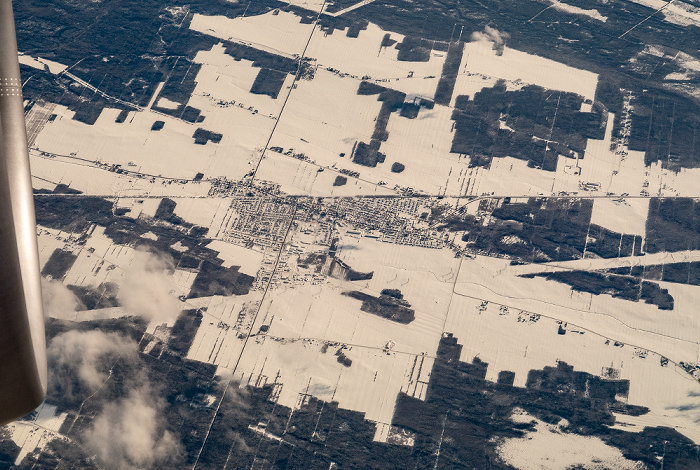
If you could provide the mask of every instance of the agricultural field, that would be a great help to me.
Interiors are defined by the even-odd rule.
[[[700,101],[699,10],[690,3],[640,0],[614,2],[482,0],[262,0],[254,2],[122,0],[107,2],[15,2],[46,319],[50,377],[48,398],[37,411],[0,429],[0,468],[304,468],[496,468],[504,470],[550,468],[690,469],[700,467],[700,321],[695,311],[700,299]]]

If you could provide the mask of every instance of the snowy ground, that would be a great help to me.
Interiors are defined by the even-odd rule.
[[[338,401],[342,407],[365,412],[367,419],[386,424],[376,439],[385,440],[389,430],[396,397],[400,390],[423,399],[447,311],[451,290],[459,263],[450,252],[385,244],[375,240],[365,238],[344,241],[339,247],[339,258],[357,270],[375,271],[372,280],[351,282],[327,278],[324,282],[282,287],[268,291],[251,332],[266,331],[252,335],[241,356],[241,340],[230,329],[227,333],[215,319],[231,325],[250,297],[212,300],[189,356],[229,368],[236,366],[236,378],[246,385],[282,384],[278,403],[292,407],[298,407],[305,393],[321,399]],[[416,319],[408,325],[396,323],[359,310],[359,301],[340,294],[349,290],[358,290],[377,296],[384,288],[399,288],[416,312]],[[341,348],[353,364],[349,367],[340,364],[335,354]],[[357,393],[357,383],[363,383],[362,393]]]
[[[634,2],[657,10],[662,9],[660,13],[666,21],[683,26],[688,26],[693,25],[700,26],[700,8],[691,4],[692,3],[678,1],[672,2],[667,2],[663,0],[633,0]]]
[[[470,167],[470,159],[450,152],[453,135],[452,108],[438,105],[431,110],[422,108],[414,120],[391,114],[387,128],[389,139],[381,145],[387,160],[373,169],[350,162],[355,144],[370,141],[381,104],[375,95],[357,96],[357,90],[362,79],[407,93],[407,100],[433,98],[444,62],[444,52],[433,51],[428,62],[398,62],[396,45],[380,47],[385,34],[400,43],[404,37],[371,24],[356,38],[350,38],[340,29],[328,34],[312,24],[302,24],[299,17],[289,12],[272,12],[262,15],[235,19],[194,15],[192,29],[295,59],[304,53],[316,70],[314,79],[297,81],[289,74],[277,98],[249,93],[259,69],[246,60],[235,61],[220,44],[197,54],[194,61],[202,64],[189,105],[199,108],[206,119],[201,126],[224,136],[219,144],[195,145],[192,135],[198,126],[149,110],[130,112],[125,123],[114,122],[119,110],[105,109],[93,127],[72,120],[72,112],[57,105],[55,121],[46,123],[36,139],[32,163],[36,182],[62,182],[88,193],[142,196],[146,194],[180,195],[203,194],[208,189],[205,181],[197,187],[178,187],[164,179],[189,180],[201,172],[207,177],[242,178],[253,170],[257,180],[278,183],[287,194],[331,196],[390,194],[406,189],[425,194],[456,196],[491,194],[528,196],[581,192],[580,184],[600,184],[599,189],[590,188],[590,195],[617,194],[695,195],[698,169],[668,172],[656,164],[645,168],[643,153],[621,148],[611,151],[613,115],[609,116],[605,139],[589,141],[584,155],[577,159],[560,157],[556,173],[527,167],[526,162],[508,158],[495,158],[488,169]],[[598,75],[507,47],[500,56],[487,41],[466,42],[453,96],[470,95],[503,79],[511,90],[530,84],[578,94],[587,99],[594,99]],[[97,165],[118,165],[133,172],[125,177]],[[350,177],[344,186],[333,186],[337,176],[358,171],[359,178]],[[155,119],[166,122],[161,131],[150,131]],[[402,173],[394,173],[389,170],[396,161],[406,167]],[[40,65],[35,58],[22,59]]]
[[[12,440],[21,450],[14,463],[19,466],[27,455],[37,450],[41,450],[52,440],[58,438],[67,439],[60,435],[59,431],[63,423],[67,417],[67,413],[56,413],[58,407],[44,403],[38,407],[32,420],[20,420],[7,425]]]
[[[195,62],[202,64],[189,105],[200,109],[207,119],[200,125],[224,136],[219,144],[195,145],[192,135],[199,126],[147,109],[129,112],[125,123],[114,122],[121,110],[106,108],[92,127],[74,120],[72,111],[56,105],[56,119],[39,129],[30,154],[35,188],[51,189],[60,182],[87,194],[112,196],[127,217],[153,216],[162,197],[178,198],[175,215],[208,229],[209,248],[218,251],[225,267],[234,266],[256,278],[256,286],[247,295],[190,299],[178,307],[203,309],[203,319],[187,357],[217,365],[245,385],[275,385],[280,404],[298,408],[309,395],[361,412],[378,424],[376,440],[386,441],[399,391],[424,399],[435,353],[443,332],[453,333],[463,347],[463,361],[478,357],[488,363],[487,380],[495,381],[500,371],[515,372],[515,386],[525,386],[528,371],[565,362],[597,376],[610,367],[631,383],[627,403],[650,407],[650,413],[639,417],[619,416],[616,426],[637,432],[646,425],[670,426],[699,443],[700,384],[678,366],[679,362],[700,362],[700,323],[694,313],[700,300],[699,287],[660,282],[676,299],[673,311],[660,311],[657,306],[572,291],[568,286],[541,278],[525,279],[519,275],[566,269],[604,269],[618,266],[700,260],[700,252],[666,253],[611,260],[588,259],[542,265],[511,265],[509,260],[488,257],[456,258],[452,251],[389,244],[366,237],[352,237],[342,228],[337,257],[357,271],[374,273],[371,280],[350,282],[325,276],[271,280],[272,269],[295,264],[291,252],[295,243],[311,251],[327,248],[294,232],[280,253],[223,242],[231,199],[207,197],[213,176],[237,181],[254,171],[257,182],[275,182],[286,195],[349,196],[391,195],[405,188],[437,196],[526,196],[574,193],[598,197],[593,207],[592,222],[614,231],[644,236],[649,200],[638,195],[698,195],[698,169],[669,172],[654,164],[645,168],[643,154],[620,146],[611,151],[613,115],[609,116],[604,139],[589,141],[584,155],[577,159],[560,157],[556,173],[527,167],[527,162],[511,158],[495,158],[488,169],[470,167],[469,158],[450,153],[453,123],[449,106],[422,107],[415,120],[391,114],[382,148],[387,160],[373,169],[349,161],[357,141],[369,142],[381,105],[376,96],[357,96],[362,79],[407,93],[407,99],[434,97],[446,54],[433,50],[427,62],[399,62],[396,46],[380,47],[385,34],[400,43],[404,37],[371,24],[354,39],[339,29],[330,34],[288,12],[271,12],[263,15],[233,19],[195,15],[190,26],[193,30],[291,58],[306,57],[315,68],[314,80],[298,80],[288,74],[277,98],[249,93],[259,69],[250,61],[232,59],[221,44],[197,54]],[[598,75],[506,47],[500,56],[487,41],[466,42],[453,97],[473,94],[503,79],[511,91],[529,83],[594,99]],[[559,427],[537,422],[537,432],[499,444],[500,458],[521,468],[558,468],[599,459],[600,467],[637,468],[599,440],[568,435]],[[69,234],[40,227],[39,247],[42,266],[56,248],[68,248],[79,256],[63,283],[95,287],[107,281],[123,285],[146,255],[131,247],[114,244],[98,226],[83,247]],[[341,294],[352,289],[376,296],[385,288],[399,289],[416,313],[416,320],[405,326],[359,310],[359,301]],[[40,412],[42,431],[19,423],[11,432],[26,454],[57,432],[61,418],[47,408]],[[171,300],[188,293],[196,273],[175,268],[157,282]],[[675,3],[663,11],[669,21],[696,23],[696,11],[686,4]],[[120,307],[73,314],[77,321],[126,315],[131,310]],[[23,55],[21,63],[58,73],[61,65]],[[583,10],[558,2],[552,8],[605,21],[596,10]],[[318,11],[324,2],[294,0],[289,3]],[[337,176],[359,172],[342,186],[334,186]],[[600,189],[584,192],[580,183],[598,183]],[[389,171],[395,161],[406,166],[401,174]],[[340,352],[353,361],[349,367],[337,361]],[[161,131],[150,130],[156,119],[166,123]],[[191,181],[200,172],[206,176],[202,182]],[[158,106],[174,106],[161,98]]]
[[[576,93],[587,99],[594,99],[598,78],[597,74],[581,69],[577,69],[555,61],[506,47],[504,49],[502,55],[498,55],[493,49],[493,43],[486,41],[473,41],[465,44],[462,63],[459,73],[471,73],[490,78],[498,78],[514,84],[531,84],[554,90]]]
[[[40,70],[44,70],[48,69],[50,73],[54,74],[58,74],[64,71],[67,67],[63,64],[40,57],[34,57],[30,55],[19,53],[18,57],[20,64],[29,66]]]
[[[265,14],[231,19],[224,16],[207,16],[198,14],[194,15],[190,25],[190,29],[226,40],[248,45],[263,50],[289,57],[302,54],[314,25],[300,23],[300,17],[292,13],[281,11],[272,11]]]
[[[388,160],[374,168],[363,167],[348,161],[357,142],[370,140],[381,103],[373,96],[356,96],[361,78],[404,93],[408,100],[433,98],[446,53],[433,50],[427,63],[398,61],[396,45],[380,47],[385,34],[400,44],[404,36],[383,30],[371,23],[355,38],[346,37],[345,31],[335,30],[330,35],[311,25],[300,24],[298,17],[286,12],[271,12],[257,17],[232,19],[196,15],[191,27],[198,31],[290,57],[299,56],[303,51],[317,68],[313,81],[299,81],[291,91],[256,175],[257,179],[279,183],[284,191],[293,194],[325,195],[372,194],[391,190],[372,186],[408,188],[429,194],[452,195],[513,194],[513,188],[520,195],[548,194],[552,191],[577,191],[580,179],[566,174],[564,168],[570,161],[562,161],[557,175],[526,167],[525,162],[496,159],[489,170],[469,168],[469,160],[451,152],[452,132],[451,108],[437,105],[433,110],[421,109],[418,118],[411,120],[393,114],[388,122],[389,140],[381,146]],[[499,56],[489,41],[466,42],[453,97],[463,94],[470,95],[503,79],[512,90],[531,83],[551,89],[578,93],[586,99],[594,99],[597,75],[536,56],[508,48]],[[233,70],[224,73],[226,66],[218,65],[218,74],[231,75],[223,82],[207,78],[211,66],[206,64],[197,79],[199,84],[192,102],[200,107],[207,106],[202,97],[215,101],[221,96],[238,96],[237,101],[246,100],[245,94],[254,77],[243,70],[234,74],[234,69],[245,67],[218,53],[216,47],[212,52],[200,53],[197,60],[210,65],[228,60]],[[348,187],[332,186],[341,169],[360,172],[360,180],[351,179]],[[389,171],[394,161],[404,164],[407,168],[399,174]],[[271,117],[275,114],[260,104],[260,114]],[[270,147],[281,147],[288,155],[271,152]],[[303,154],[303,159],[291,157]]]
[[[612,468],[622,470],[642,470],[646,468],[643,464],[626,459],[620,450],[606,444],[598,438],[566,433],[566,421],[555,424],[547,424],[521,410],[515,409],[511,419],[517,423],[535,422],[535,430],[520,438],[512,438],[506,439],[498,445],[497,450],[498,456],[506,463],[522,470],[552,470],[577,467],[593,470],[602,470]]]
[[[445,328],[454,334],[464,346],[462,359],[470,362],[475,355],[489,364],[487,379],[495,380],[502,369],[515,372],[515,386],[524,386],[528,371],[552,365],[553,358],[595,375],[600,375],[605,366],[620,370],[620,378],[631,380],[627,403],[649,407],[652,411],[639,419],[622,418],[625,422],[638,423],[651,419],[677,429],[697,441],[700,437],[695,422],[698,417],[681,411],[685,402],[696,402],[700,387],[699,383],[673,363],[697,361],[699,350],[697,339],[699,325],[692,304],[700,301],[698,287],[661,283],[678,301],[673,311],[661,311],[652,305],[621,300],[604,294],[597,296],[572,291],[568,286],[553,281],[520,278],[517,274],[542,271],[544,266],[510,266],[508,261],[491,258],[478,257],[463,263]],[[566,335],[558,334],[559,324],[566,326]],[[671,360],[667,366],[661,365],[661,355]]]
[[[607,17],[603,16],[598,10],[594,9],[585,9],[556,0],[552,0],[552,8],[556,10],[562,11],[567,13],[586,16],[601,22],[607,22]]]

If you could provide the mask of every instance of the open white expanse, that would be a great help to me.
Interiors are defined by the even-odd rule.
[[[476,41],[465,44],[462,63],[459,73],[470,72],[514,82],[518,80],[524,84],[538,85],[545,88],[575,93],[587,99],[594,99],[598,78],[597,74],[581,69],[577,69],[555,61],[530,54],[507,47],[504,48],[502,56],[492,49],[493,43],[486,41]]]
[[[272,383],[282,384],[278,403],[295,408],[301,404],[300,395],[308,394],[327,401],[336,400],[342,407],[365,412],[367,419],[390,425],[397,394],[401,391],[420,398],[424,397],[434,356],[440,339],[459,262],[449,251],[386,244],[369,238],[356,239],[349,237],[339,245],[338,257],[358,271],[374,271],[372,280],[351,282],[328,278],[320,282],[285,286],[269,291],[251,331],[267,331],[252,336],[241,356],[240,341],[233,330],[222,331],[220,320],[229,325],[251,296],[212,300],[188,357],[230,368],[237,364],[236,377],[244,385],[261,386]],[[408,325],[393,322],[359,310],[360,301],[341,294],[346,291],[357,290],[376,296],[385,288],[398,288],[415,311],[416,319]],[[350,368],[340,364],[335,353],[340,350],[353,361]],[[357,392],[357,383],[363,383],[362,393]],[[386,432],[376,436],[380,440],[386,440]]]
[[[498,456],[506,463],[523,470],[553,470],[573,467],[578,465],[590,470],[601,470],[611,468],[622,470],[642,470],[647,468],[644,464],[626,459],[620,450],[606,444],[598,438],[566,433],[567,422],[561,422],[555,425],[545,423],[521,410],[516,409],[512,417],[513,421],[520,423],[535,422],[535,430],[528,432],[522,438],[509,438],[500,443],[497,449]]]
[[[413,446],[422,435],[392,426],[400,392],[425,401],[441,340],[452,336],[461,347],[460,361],[486,363],[484,395],[493,391],[502,371],[514,374],[513,387],[526,388],[530,372],[565,364],[599,378],[629,381],[629,390],[614,397],[622,404],[649,408],[640,417],[613,412],[615,429],[638,433],[648,426],[671,428],[700,445],[700,286],[648,279],[673,297],[672,311],[606,294],[594,295],[536,275],[575,270],[599,272],[617,268],[700,261],[700,249],[604,259],[591,251],[591,231],[581,259],[527,265],[495,249],[475,251],[473,220],[500,231],[495,241],[517,244],[528,235],[524,217],[490,226],[494,206],[527,202],[529,198],[582,198],[593,202],[591,224],[644,239],[651,197],[700,197],[700,168],[669,171],[656,162],[646,165],[644,152],[629,150],[630,117],[637,95],[624,90],[619,133],[612,134],[615,115],[604,110],[605,132],[601,139],[589,139],[581,151],[557,156],[556,170],[545,171],[513,157],[494,157],[487,167],[473,165],[470,155],[453,153],[455,103],[501,82],[509,92],[531,85],[582,97],[581,112],[600,112],[605,105],[594,101],[599,75],[505,46],[497,51],[487,39],[461,43],[473,32],[462,30],[449,47],[464,47],[450,104],[432,104],[448,54],[433,47],[421,62],[398,61],[403,35],[369,22],[354,39],[346,29],[324,30],[314,18],[335,16],[338,25],[382,4],[359,0],[339,15],[320,11],[330,4],[321,0],[287,0],[287,4],[307,9],[308,17],[282,10],[235,18],[191,14],[188,7],[177,10],[192,30],[209,36],[211,48],[189,56],[197,72],[191,97],[168,100],[168,80],[157,76],[148,106],[128,110],[105,107],[92,126],[75,120],[73,109],[39,100],[27,114],[33,185],[44,199],[60,183],[83,193],[64,197],[100,196],[114,203],[114,215],[147,227],[134,242],[115,243],[102,226],[92,224],[85,235],[37,227],[39,255],[42,269],[56,250],[71,252],[77,258],[61,279],[44,279],[44,287],[64,309],[45,308],[51,319],[84,322],[138,315],[147,321],[144,355],[172,346],[171,328],[181,311],[197,312],[187,359],[216,366],[219,382],[189,402],[213,415],[212,430],[226,393],[241,387],[270,387],[269,402],[297,411],[314,398],[357,412],[376,425],[375,442]],[[521,437],[493,438],[489,444],[503,462],[520,469],[645,469],[602,439],[574,434],[566,420],[548,424],[516,407],[511,420],[532,425]],[[416,114],[391,112],[379,151],[386,160],[371,168],[351,161],[358,144],[371,142],[383,105],[378,95],[357,95],[363,81],[405,94],[405,102],[421,105]],[[20,421],[8,427],[12,440],[22,448],[17,464],[54,439],[68,439],[59,433],[67,415],[44,403],[33,421]],[[286,73],[277,97],[250,92],[262,69],[252,60],[237,60],[225,51],[231,43],[283,57],[303,74]],[[251,289],[243,294],[187,298],[205,260],[253,277]],[[548,12],[538,20],[565,22],[570,27],[611,27],[601,5],[583,8],[555,0],[541,0],[534,6]],[[700,70],[700,60],[665,46],[648,45],[622,68],[644,60],[679,66],[666,80],[692,81]],[[344,294],[355,292],[374,297],[398,297],[397,289],[416,315],[408,325],[369,312],[373,305]],[[675,24],[700,26],[700,8],[681,2],[632,0],[663,11],[656,14]],[[61,83],[90,88],[59,63],[21,53],[20,63],[61,76]],[[69,286],[113,296],[111,307],[87,310]],[[248,429],[280,443],[290,444],[292,435],[269,430],[262,416]],[[177,202],[173,213],[187,224],[154,217],[164,197]],[[201,110],[202,120],[192,123],[163,113],[188,106]],[[196,144],[193,136],[199,128],[222,135],[219,143]],[[488,132],[505,129],[510,108],[495,116]],[[145,251],[141,244],[175,249],[174,256]],[[549,148],[562,150],[550,118]],[[183,236],[161,244],[165,227]],[[549,232],[547,242],[567,244]],[[490,28],[471,37],[491,37]]]
[[[463,346],[461,360],[469,362],[476,356],[488,364],[486,379],[495,382],[500,371],[515,372],[515,386],[524,387],[530,370],[556,366],[555,361],[563,361],[578,370],[599,376],[608,368],[616,369],[620,379],[630,380],[629,394],[621,399],[630,404],[650,407],[650,413],[638,417],[618,416],[619,421],[627,423],[626,430],[641,431],[644,424],[670,426],[696,441],[700,438],[695,422],[700,416],[694,412],[682,411],[689,404],[693,407],[700,404],[700,400],[695,395],[700,393],[700,384],[672,362],[662,367],[660,354],[633,344],[615,345],[618,332],[604,322],[588,323],[584,317],[575,324],[557,320],[552,316],[562,311],[522,310],[522,303],[510,298],[505,301],[489,301],[485,307],[479,298],[455,296],[452,301],[450,312],[445,328],[454,335]],[[548,298],[552,300],[566,297],[556,286],[547,286],[551,293]],[[560,324],[567,331],[559,335]],[[672,340],[668,339],[669,349],[673,347]],[[568,290],[572,297],[579,295]],[[605,328],[596,330],[597,325]],[[490,297],[482,294],[482,298]]]
[[[26,54],[20,53],[18,57],[20,64],[29,66],[40,70],[44,70],[48,69],[49,72],[53,74],[58,74],[64,71],[67,67],[64,65],[57,62],[39,57],[35,57]]]
[[[700,8],[689,3],[680,1],[669,2],[662,0],[633,0],[634,2],[657,10],[663,8],[660,13],[666,21],[683,26],[696,25],[700,25]]]
[[[21,450],[14,463],[16,465],[20,465],[27,455],[37,450],[42,450],[48,443],[57,438],[67,439],[59,433],[60,428],[67,417],[67,413],[56,413],[58,407],[44,403],[37,408],[35,417],[30,420],[17,421],[8,425],[7,428],[13,441]]]
[[[556,10],[572,14],[586,16],[603,23],[607,21],[607,17],[603,16],[598,10],[594,9],[585,9],[572,5],[566,3],[558,0],[552,0],[551,7]]]
[[[207,16],[199,14],[194,15],[190,25],[190,29],[226,40],[248,45],[277,54],[290,57],[302,54],[314,26],[313,24],[302,24],[299,16],[288,12],[276,10],[260,15],[231,19],[224,16]]]

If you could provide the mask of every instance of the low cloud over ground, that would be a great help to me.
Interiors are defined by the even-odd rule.
[[[182,309],[182,304],[178,299],[172,280],[172,275],[175,265],[171,257],[166,254],[137,250],[131,264],[123,267],[123,275],[110,276],[108,283],[111,289],[116,292],[116,301],[124,310],[124,314],[138,316],[148,321],[154,321],[158,323],[174,323]],[[80,299],[66,286],[60,281],[42,278],[43,303],[45,315],[49,317],[66,320],[75,320],[77,311],[86,309],[85,305],[94,305],[97,298],[103,301],[106,299],[105,289],[88,285],[77,289],[84,294],[93,296],[92,302],[81,297]]]
[[[695,423],[700,425],[700,391],[693,390],[688,393],[686,398],[676,403],[672,406],[666,408],[670,410],[676,410],[680,412]]]
[[[49,280],[43,277],[41,282],[43,301],[43,307],[45,316],[59,319],[70,320],[74,319],[76,310],[79,310],[80,302],[73,292],[70,291],[62,282],[55,280]]]
[[[510,37],[509,33],[502,32],[490,26],[486,26],[483,32],[474,31],[471,36],[472,41],[485,41],[493,43],[492,49],[496,51],[498,55],[502,55],[504,50],[505,44]]]
[[[138,361],[138,353],[137,344],[129,338],[112,333],[107,334],[97,330],[93,330],[84,332],[72,330],[55,336],[49,344],[47,351],[49,370],[50,395],[60,397],[61,401],[87,398],[83,395],[95,392],[107,379],[111,366],[119,359],[130,362]]]
[[[119,469],[144,468],[168,468],[168,463],[175,463],[182,456],[182,446],[172,433],[164,429],[165,425],[162,415],[163,404],[152,391],[149,385],[131,390],[128,396],[115,403],[107,403],[84,435],[85,446],[94,452],[102,464],[109,468]]]
[[[133,262],[125,271],[124,277],[119,283],[119,291],[117,298],[121,305],[131,314],[140,316],[149,321],[155,321],[159,323],[172,322],[176,319],[182,309],[182,305],[173,293],[172,276],[174,261],[167,255],[143,251],[138,251]]]
[[[137,342],[132,338],[113,333],[107,333],[97,330],[82,331],[72,330],[57,335],[50,342],[47,350],[50,372],[48,401],[76,409],[83,409],[81,404],[90,403],[94,417],[88,427],[79,437],[84,447],[95,455],[104,469],[169,468],[182,457],[183,451],[178,438],[167,429],[164,413],[165,402],[144,371],[145,366],[139,354]],[[118,383],[110,383],[110,371],[116,367],[120,368]]]
[[[50,340],[47,350],[49,369],[49,387],[47,400],[67,409],[82,410],[81,416],[89,420],[76,437],[82,448],[97,459],[102,469],[115,469],[174,468],[182,458],[184,452],[178,436],[168,429],[165,411],[166,404],[156,384],[149,381],[146,365],[140,355],[137,341],[126,335],[97,330],[81,331],[77,329],[59,333]],[[183,308],[172,285],[173,261],[168,255],[144,251],[137,251],[131,264],[123,267],[122,275],[109,276],[108,282],[116,284],[116,299],[126,315],[133,315],[156,323],[174,322]],[[60,281],[42,279],[42,285],[45,316],[61,320],[75,320],[77,311],[84,309],[90,302],[85,302]],[[77,290],[79,295],[102,295],[98,288],[87,286]],[[60,329],[69,325],[59,321]]]

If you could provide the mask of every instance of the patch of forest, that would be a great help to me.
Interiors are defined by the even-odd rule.
[[[225,53],[229,55],[238,61],[243,60],[253,61],[252,67],[264,68],[290,74],[296,74],[298,67],[298,61],[293,59],[275,54],[242,44],[230,42],[224,42],[225,48]]]
[[[607,294],[613,297],[636,302],[642,300],[646,303],[655,305],[662,310],[674,310],[674,297],[657,283],[644,280],[634,277],[586,271],[575,270],[573,271],[561,271],[546,273],[529,274],[521,276],[528,278],[540,277],[569,285],[575,291],[590,293],[596,295]]]
[[[650,253],[681,251],[700,249],[700,201],[690,198],[650,198],[646,227],[645,250]]]
[[[504,203],[490,212],[491,216],[488,221],[469,214],[447,220],[439,228],[455,231],[466,231],[462,238],[471,248],[482,252],[504,254],[510,257],[530,262],[541,262],[553,260],[562,261],[582,258],[585,247],[592,209],[592,201],[584,199],[563,199],[531,198],[525,203]]]
[[[429,62],[432,48],[432,41],[423,39],[418,37],[405,36],[402,42],[396,45],[395,47],[398,51],[397,60],[411,62]]]
[[[248,293],[254,281],[255,277],[239,272],[239,266],[233,266],[226,268],[211,260],[205,260],[201,265],[198,273],[192,285],[188,298],[193,298],[217,295],[227,296],[236,295],[243,295]]]
[[[390,117],[393,112],[402,109],[406,95],[404,93],[389,89],[378,85],[363,81],[358,88],[358,95],[378,95],[377,100],[383,103],[375,122],[375,127],[369,144],[362,142],[358,142],[351,157],[353,162],[365,166],[372,167],[376,167],[378,163],[383,163],[385,159],[385,155],[379,151],[382,142],[386,141],[388,137],[387,125]]]
[[[341,31],[345,30],[346,37],[354,38],[358,38],[361,32],[367,29],[369,23],[367,19],[361,16],[355,16],[351,19],[346,15],[335,17],[325,15],[321,15],[319,19],[319,24],[322,30],[326,34],[334,34],[335,31]]]
[[[206,130],[202,128],[198,128],[194,133],[192,137],[194,138],[194,143],[200,145],[205,145],[209,142],[216,143],[220,143],[223,136],[222,134],[211,131]]]
[[[461,41],[450,42],[444,62],[440,80],[439,80],[434,97],[435,103],[446,106],[450,105],[455,85],[462,59],[464,47],[464,43]]]
[[[64,278],[67,273],[70,269],[77,258],[77,255],[70,251],[67,251],[57,248],[52,253],[41,272],[41,276],[51,276],[51,278],[59,280]]]
[[[366,81],[362,81],[358,88],[357,94],[363,96],[377,95],[377,100],[383,103],[376,119],[373,133],[369,144],[362,142],[357,142],[355,146],[351,157],[353,162],[364,166],[373,167],[385,161],[386,155],[379,151],[382,143],[388,139],[387,125],[392,114],[398,111],[401,116],[411,119],[416,118],[421,107],[432,109],[434,105],[432,101],[421,99],[416,99],[412,102],[404,102],[407,94]]]
[[[413,457],[418,461],[418,468],[431,466],[435,461],[435,450],[440,447],[440,469],[466,465],[475,468],[512,468],[499,462],[495,448],[500,439],[522,437],[532,429],[532,423],[514,423],[508,418],[514,408],[519,408],[550,424],[558,424],[565,418],[568,422],[566,432],[602,438],[607,444],[620,448],[627,458],[641,461],[653,469],[661,468],[659,457],[664,453],[664,439],[673,447],[673,464],[685,469],[697,458],[691,441],[672,429],[647,427],[642,433],[631,433],[609,428],[616,421],[613,412],[638,416],[647,413],[647,408],[629,405],[616,399],[616,394],[625,394],[630,382],[621,380],[606,380],[584,372],[574,371],[573,367],[559,361],[558,366],[529,371],[527,386],[523,388],[484,381],[488,365],[476,357],[471,363],[461,361],[462,347],[453,336],[448,334],[441,339],[425,402],[400,393],[392,424],[416,433]],[[513,373],[503,375],[506,381]]]
[[[167,59],[164,65],[166,72],[166,80],[152,107],[155,111],[181,119],[191,123],[202,122],[204,118],[199,109],[189,106],[188,103],[191,95],[196,87],[196,83],[195,79],[202,65],[183,58],[176,57]],[[175,108],[160,106],[159,103],[161,99],[166,99],[179,105]]]
[[[518,90],[508,91],[504,82],[500,81],[494,86],[475,93],[473,100],[463,94],[457,97],[452,117],[455,122],[451,152],[470,155],[472,165],[487,166],[494,157],[512,157],[527,161],[529,166],[555,172],[559,155],[583,157],[587,138],[603,139],[605,129],[601,114],[594,112],[589,113],[580,111],[584,98],[573,93],[553,91],[534,85],[528,85]]]
[[[589,239],[585,251],[594,253],[603,258],[638,256],[642,255],[642,237],[638,235],[623,234],[615,232],[595,224],[591,224],[588,235]]]
[[[528,262],[563,261],[583,258],[584,253],[591,253],[604,258],[611,258],[643,255],[641,236],[619,233],[591,223],[593,199],[545,198],[530,198],[525,202],[513,202],[507,198],[480,201],[478,215],[468,214],[464,207],[449,215],[437,217],[437,228],[452,231],[465,231],[462,240],[467,242],[467,247],[486,254],[505,255],[516,260]]]
[[[393,291],[385,290],[377,297],[357,291],[343,292],[343,295],[362,301],[361,310],[395,322],[406,324],[412,322],[415,318],[415,311],[409,307],[412,306],[404,299],[399,290],[398,295]]]
[[[509,418],[515,408],[521,408],[547,423],[558,424],[563,419],[570,421],[566,432],[599,437],[608,444],[619,448],[629,459],[641,461],[651,469],[658,470],[665,450],[664,468],[692,468],[697,457],[695,444],[674,430],[660,427],[648,427],[638,434],[608,427],[616,421],[613,412],[639,416],[647,412],[646,408],[629,405],[616,399],[616,393],[624,394],[630,385],[627,381],[603,379],[574,369],[565,363],[530,372],[527,388],[516,388],[504,383],[494,384],[484,379],[488,365],[477,358],[470,363],[461,361],[461,346],[452,335],[446,335],[441,341],[431,375],[428,392],[425,401],[399,394],[392,424],[414,434],[414,446],[374,443],[375,424],[364,419],[364,414],[343,409],[335,402],[325,402],[310,396],[295,410],[270,401],[274,386],[240,388],[229,387],[200,458],[200,465],[206,469],[222,468],[227,460],[247,468],[255,463],[270,469],[288,469],[329,468],[333,463],[341,468],[386,469],[388,461],[395,469],[435,468],[436,452],[439,447],[438,469],[473,468],[514,469],[497,458],[496,447],[501,439],[522,437],[534,430],[533,423],[515,423]],[[506,383],[514,374],[504,370],[503,379]],[[265,417],[264,436],[260,431],[261,417]]]
[[[700,119],[698,103],[688,97],[680,96],[667,91],[655,89],[645,89],[634,92],[631,127],[629,141],[629,150],[640,150],[645,152],[645,162],[647,166],[660,161],[663,167],[677,171],[683,168],[695,168],[700,166]]]
[[[250,92],[254,94],[260,94],[269,96],[274,99],[277,98],[287,76],[287,73],[271,69],[261,68],[257,75],[251,88]]]
[[[613,274],[632,276],[648,280],[657,280],[676,283],[692,285],[700,285],[700,262],[695,261],[693,262],[682,262],[663,264],[642,265],[623,267],[611,269],[605,272]]]

